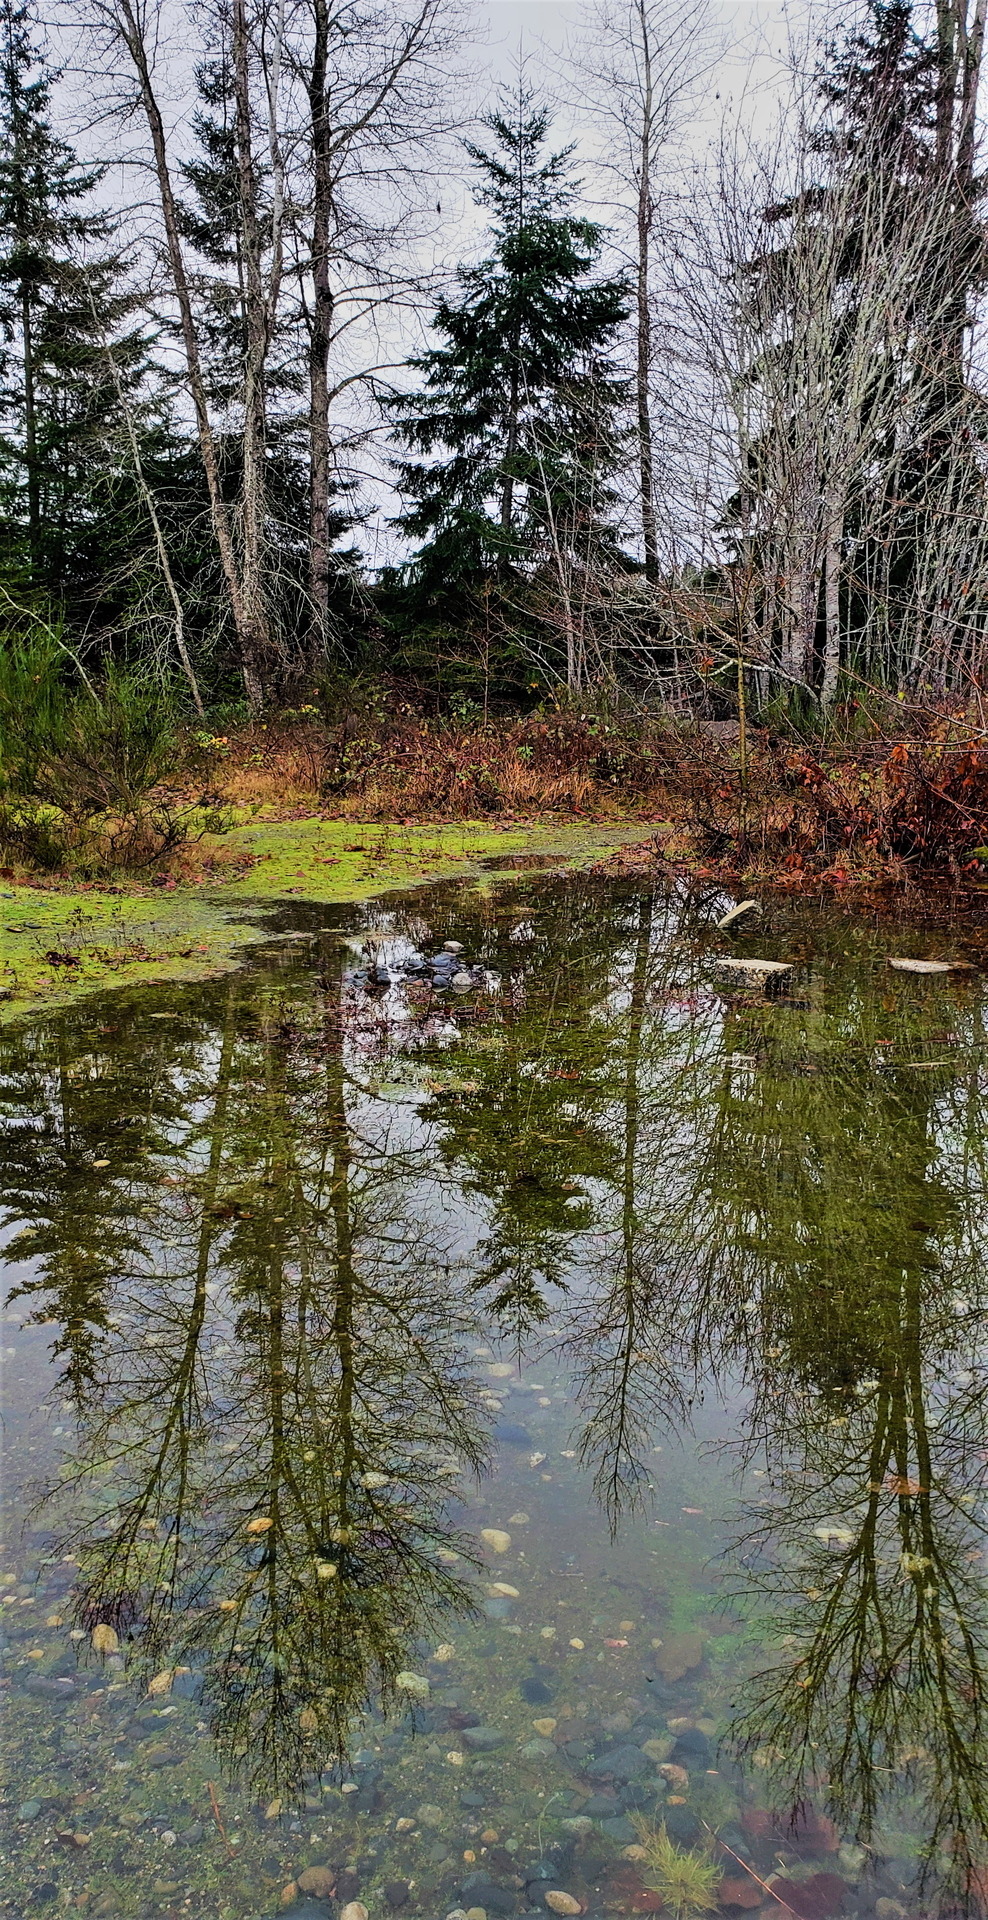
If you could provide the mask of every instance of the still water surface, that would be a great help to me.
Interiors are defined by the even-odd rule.
[[[0,1187],[6,1220],[2,1913],[321,1918],[359,1900],[373,1919],[560,1911],[787,1916],[894,1919],[981,1909],[988,1882],[986,1735],[985,988],[982,968],[932,979],[890,973],[889,951],[979,956],[961,937],[863,928],[782,907],[736,949],[798,960],[786,997],[729,993],[711,970],[717,904],[560,876],[478,889],[437,888],[353,910],[306,909],[243,971],[206,985],[107,999],[7,1032],[0,1043]],[[455,938],[487,984],[438,999],[399,964]],[[370,993],[347,978],[373,929],[393,982]]]

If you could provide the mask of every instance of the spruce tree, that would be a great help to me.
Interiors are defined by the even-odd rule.
[[[0,564],[9,581],[56,598],[71,580],[75,598],[97,594],[106,485],[114,485],[121,465],[120,392],[135,394],[147,354],[141,332],[125,330],[135,305],[124,285],[123,261],[112,245],[112,222],[89,204],[103,171],[80,166],[70,146],[56,135],[51,125],[51,75],[34,41],[28,5],[4,0],[0,6],[0,361]]]
[[[550,115],[522,85],[516,99],[484,119],[494,141],[490,149],[471,143],[465,148],[479,175],[474,199],[488,211],[492,248],[478,264],[459,268],[456,294],[439,305],[433,321],[440,342],[410,364],[423,383],[395,404],[396,433],[413,457],[398,462],[399,483],[407,505],[396,524],[420,544],[412,570],[414,581],[426,598],[481,584],[493,574],[536,564],[549,521],[600,512],[608,474],[616,466],[617,420],[626,389],[615,368],[615,340],[627,310],[625,284],[597,273],[604,237],[601,228],[577,212],[570,149],[546,151]]]

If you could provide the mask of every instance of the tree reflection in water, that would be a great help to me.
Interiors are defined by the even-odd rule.
[[[288,994],[271,970],[240,978],[174,1031],[88,1051],[63,1022],[59,1056],[11,1041],[4,1188],[39,1260],[37,1315],[58,1320],[56,1343],[82,1422],[79,1472],[57,1497],[80,1558],[79,1617],[129,1634],[143,1676],[184,1664],[202,1671],[212,1728],[223,1752],[259,1788],[285,1791],[342,1755],[367,1702],[389,1703],[417,1639],[471,1603],[469,1542],[456,1531],[453,1472],[485,1470],[488,1420],[472,1348],[480,1312],[518,1352],[559,1355],[571,1379],[580,1453],[617,1542],[630,1510],[647,1502],[655,1433],[689,1434],[693,1405],[722,1396],[732,1410],[725,1452],[745,1488],[722,1571],[755,1646],[726,1742],[787,1824],[809,1800],[877,1853],[907,1832],[948,1902],[979,1897],[988,1856],[983,1671],[986,1622],[982,1487],[988,1440],[979,1336],[985,1302],[982,1011],[975,989],[875,983],[867,954],[835,984],[824,962],[806,968],[792,1005],[733,1000],[712,990],[686,902],[573,882],[456,900],[453,932],[501,975],[500,995],[440,1018],[393,993],[383,1005],[349,995],[336,962]],[[128,1115],[101,1182],[85,1176],[115,1104]],[[388,908],[395,935],[422,940],[421,904]]]
[[[824,1803],[842,1831],[880,1852],[907,1833],[945,1902],[983,1900],[988,1862],[988,1751],[985,1739],[986,1594],[983,1489],[988,1436],[981,1330],[988,1291],[984,1262],[985,1181],[981,1010],[974,995],[957,995],[949,1047],[940,1031],[945,1004],[923,994],[883,1008],[873,993],[832,1004],[817,993],[807,1009],[727,1010],[714,1051],[666,1020],[642,1036],[638,973],[626,1017],[628,1153],[612,1260],[591,1270],[595,1282],[573,1344],[584,1408],[583,1440],[614,1523],[649,1471],[643,1454],[660,1415],[675,1425],[697,1394],[714,1386],[741,1394],[741,1413],[728,1448],[740,1469],[765,1475],[759,1499],[741,1507],[726,1580],[760,1647],[725,1742],[774,1796],[784,1834],[807,1802]],[[660,1004],[668,1002],[668,944],[652,964]],[[642,1105],[659,1120],[641,1127]]]
[[[78,1553],[77,1609],[83,1625],[105,1622],[133,1641],[136,1667],[145,1678],[183,1664],[205,1673],[206,1707],[221,1753],[265,1791],[297,1790],[301,1776],[345,1755],[355,1714],[372,1698],[388,1706],[413,1640],[471,1602],[463,1574],[472,1549],[451,1523],[452,1478],[486,1464],[486,1418],[462,1355],[467,1322],[438,1278],[449,1270],[445,1238],[407,1198],[417,1155],[369,1145],[353,1124],[337,982],[327,984],[315,1017],[303,1028],[288,1009],[252,1004],[235,985],[229,992],[218,1047],[203,1050],[182,1136],[162,1156],[164,1186],[143,1213],[143,1242],[113,1286],[114,1304],[94,1358],[91,1320],[85,1334],[87,1387],[80,1399],[79,1468],[59,1494],[63,1547]],[[46,1313],[77,1268],[69,1233],[47,1268]]]

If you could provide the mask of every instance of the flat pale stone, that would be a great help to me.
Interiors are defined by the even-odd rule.
[[[511,1535],[502,1529],[486,1528],[481,1530],[480,1538],[491,1551],[497,1555],[503,1555],[509,1553],[511,1546]]]
[[[905,958],[890,958],[888,964],[893,969],[902,972],[923,975],[934,975],[948,973],[954,969],[954,963],[942,961]]]
[[[727,931],[736,926],[750,915],[761,914],[761,906],[756,900],[748,899],[735,904],[717,923],[717,931]]]
[[[715,963],[717,971],[740,985],[755,990],[763,988],[770,983],[777,985],[793,971],[793,964],[762,958],[731,957],[719,957]]]

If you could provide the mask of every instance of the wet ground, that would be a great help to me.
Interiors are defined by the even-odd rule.
[[[408,1916],[744,1912],[889,1920],[980,1910],[988,1876],[985,1715],[985,978],[978,941],[959,930],[863,927],[782,905],[729,941],[712,930],[726,902],[554,875],[432,889],[350,908],[294,906],[251,965],[225,979],[103,998],[6,1031],[0,1042],[0,1189],[6,1221],[2,1913],[199,1916]],[[771,996],[717,969],[726,954],[794,962]],[[969,962],[932,977],[893,971],[890,955]],[[447,940],[460,987],[432,976]]]

